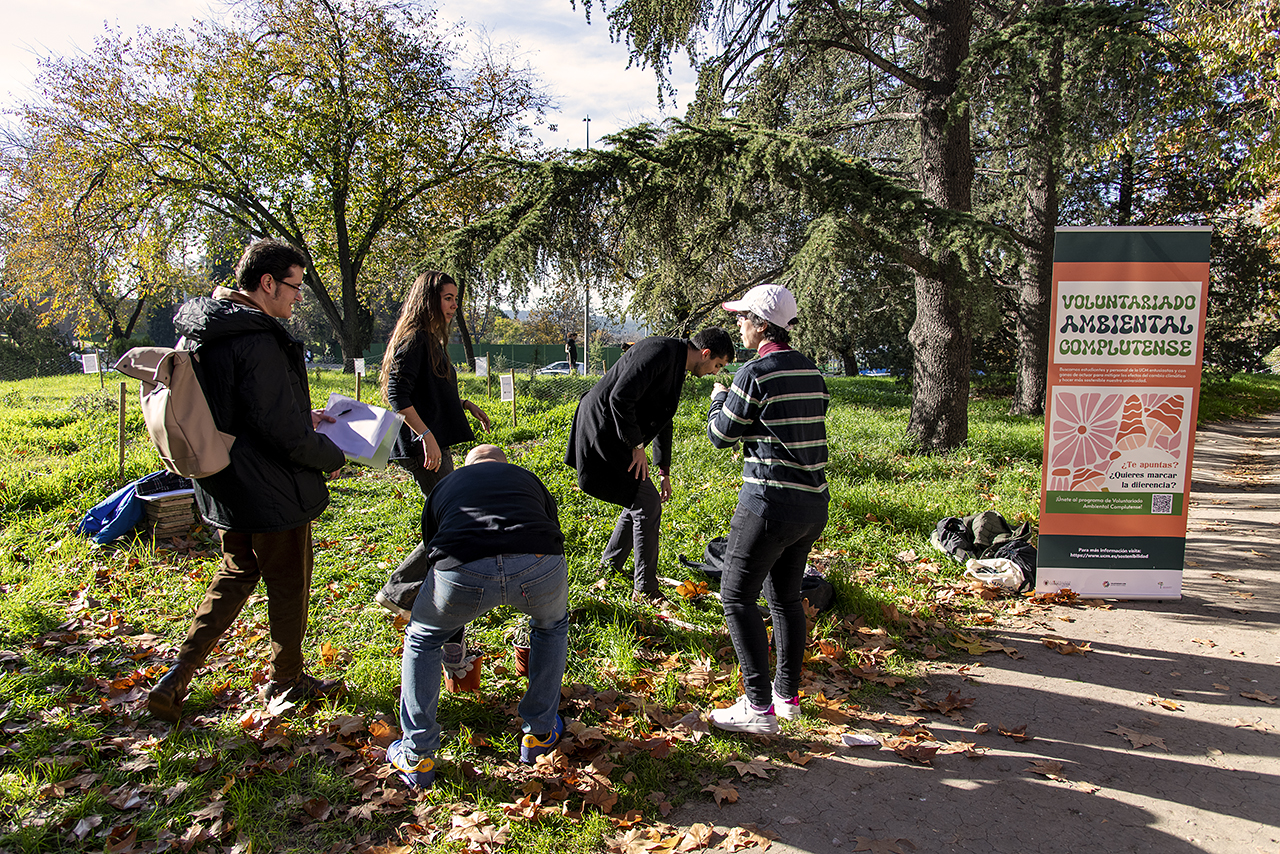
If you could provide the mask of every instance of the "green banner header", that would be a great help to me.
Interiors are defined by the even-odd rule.
[[[1047,512],[1065,514],[1114,515],[1182,515],[1183,495],[1179,493],[1153,493],[1131,492],[1127,493],[1068,491],[1046,491],[1045,506]]]
[[[1147,228],[1057,229],[1055,236],[1054,262],[1133,263],[1176,262],[1181,263],[1208,263],[1210,256],[1210,242],[1212,231],[1210,227],[1188,227],[1184,228],[1155,229]]]
[[[1141,570],[1152,569],[1182,569],[1185,555],[1185,539],[1180,537],[1132,537],[1065,535],[1048,535],[1042,533],[1037,540],[1037,565],[1043,567],[1089,569]]]

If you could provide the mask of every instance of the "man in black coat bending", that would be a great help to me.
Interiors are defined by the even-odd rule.
[[[634,599],[655,602],[662,600],[657,581],[658,538],[662,503],[671,497],[670,472],[673,421],[686,371],[697,378],[718,372],[733,356],[735,345],[726,331],[712,327],[699,332],[692,340],[654,336],[634,344],[581,400],[573,420],[565,462],[577,470],[579,486],[586,494],[623,507],[600,562],[620,573],[634,546]],[[646,446],[654,442],[654,463],[661,475],[660,491],[651,483]]]
[[[262,580],[266,586],[271,642],[270,680],[261,692],[264,701],[301,702],[341,692],[341,682],[319,680],[303,672],[303,652],[313,560],[311,524],[330,503],[324,474],[342,468],[346,457],[334,442],[314,429],[321,419],[333,420],[312,410],[302,344],[282,326],[302,297],[306,259],[295,247],[270,238],[249,245],[236,269],[237,290],[218,287],[211,298],[201,296],[182,305],[174,319],[176,330],[184,337],[178,347],[195,351],[193,365],[218,429],[235,437],[228,468],[195,481],[195,498],[202,516],[222,532],[223,557],[173,666],[149,694],[148,708],[155,717],[177,723],[190,681]]]

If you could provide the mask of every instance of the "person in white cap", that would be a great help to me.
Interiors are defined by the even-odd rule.
[[[806,637],[806,621],[800,592],[808,554],[825,527],[828,514],[826,412],[830,401],[825,382],[812,361],[789,346],[789,328],[797,319],[797,303],[789,290],[774,283],[754,287],[739,300],[722,303],[725,309],[737,315],[739,331],[745,348],[758,350],[758,357],[736,371],[731,388],[714,385],[707,434],[714,447],[729,448],[741,442],[744,457],[743,482],[730,528],[721,591],[727,626],[737,655],[746,693],[734,705],[710,712],[712,724],[724,730],[771,735],[779,731],[778,719],[792,720],[800,716],[799,687]],[[772,617],[777,664],[772,680],[769,671],[769,640],[757,601],[763,589]]]

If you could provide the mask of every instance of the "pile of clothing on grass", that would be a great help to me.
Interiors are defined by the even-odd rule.
[[[1023,522],[1015,528],[999,512],[987,510],[967,517],[948,517],[939,521],[930,537],[931,545],[966,567],[965,576],[1019,593],[1034,588],[1036,577],[1037,550],[1029,541],[1036,532],[1030,522]]]

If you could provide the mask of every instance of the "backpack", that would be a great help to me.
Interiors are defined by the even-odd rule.
[[[141,381],[140,402],[146,427],[166,469],[176,474],[194,478],[206,477],[221,471],[230,464],[229,450],[236,438],[218,430],[195,372],[193,361],[200,360],[196,352],[163,347],[137,347],[126,352],[114,367],[120,373]]]
[[[137,483],[130,483],[115,492],[87,512],[78,525],[77,532],[99,544],[109,543],[137,527],[143,520],[145,513],[143,503],[137,493]]]

